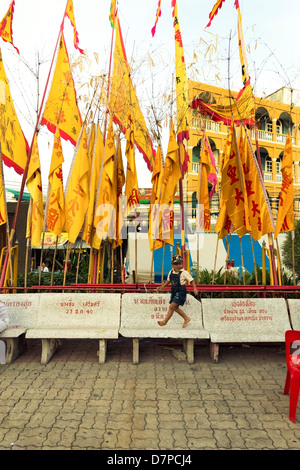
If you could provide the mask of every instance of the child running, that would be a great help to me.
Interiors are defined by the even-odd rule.
[[[162,290],[165,287],[171,283],[171,295],[169,308],[167,314],[163,321],[158,321],[159,326],[165,326],[173,314],[175,310],[184,320],[182,327],[184,329],[191,320],[179,306],[183,306],[186,300],[187,292],[186,286],[186,282],[191,282],[196,296],[198,293],[195,282],[193,278],[188,271],[183,269],[183,264],[181,256],[174,256],[172,262],[172,269],[169,273],[166,281],[163,282],[161,286],[158,287],[158,291]]]

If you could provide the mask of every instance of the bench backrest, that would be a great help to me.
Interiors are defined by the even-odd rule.
[[[291,325],[294,330],[300,330],[300,299],[288,299],[288,303],[290,312]]]
[[[204,328],[210,332],[211,341],[216,343],[225,342],[285,342],[285,331],[290,329],[290,324],[285,300],[281,298],[263,299],[250,298],[246,299],[238,298],[232,298],[230,299],[202,299],[203,316]]]
[[[25,328],[34,328],[36,324],[39,306],[40,294],[1,294],[0,300],[6,305],[10,322],[10,327],[15,326],[21,326]]]
[[[96,328],[111,327],[119,328],[120,320],[120,301],[121,295],[111,293],[105,294],[99,293],[45,293],[41,294],[37,328]]]
[[[168,310],[170,295],[169,293],[156,294],[148,293],[129,293],[122,296],[122,309],[120,333],[126,337],[147,337],[199,338],[209,338],[203,328],[201,305],[193,296],[188,294],[186,303],[182,308],[185,313],[191,318],[191,322],[184,328],[182,328],[183,320],[175,311],[167,325],[160,327],[157,322],[163,320]]]

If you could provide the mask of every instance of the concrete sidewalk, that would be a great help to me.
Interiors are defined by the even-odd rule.
[[[300,449],[300,411],[295,425],[288,419],[289,397],[283,395],[286,372],[284,345],[239,347],[220,346],[220,363],[212,364],[206,346],[195,344],[195,363],[189,366],[179,346],[167,341],[140,340],[140,365],[132,365],[132,340],[121,339],[108,342],[107,363],[99,366],[97,356],[98,340],[64,341],[47,366],[40,365],[41,341],[29,340],[27,351],[11,365],[0,365],[0,449],[49,450],[136,450],[179,451],[231,449]]]

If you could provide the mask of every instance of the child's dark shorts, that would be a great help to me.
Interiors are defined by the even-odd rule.
[[[186,289],[184,289],[177,291],[172,291],[171,289],[171,294],[170,303],[174,302],[175,303],[178,305],[183,306],[186,301],[187,293]]]

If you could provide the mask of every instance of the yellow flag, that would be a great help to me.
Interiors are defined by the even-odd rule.
[[[277,215],[277,219],[275,228],[274,237],[276,239],[279,233],[295,230],[294,214],[293,209],[294,190],[293,189],[293,169],[292,146],[291,135],[288,133],[286,141],[284,153],[281,170],[282,174],[282,183],[280,195],[279,206]]]
[[[110,12],[109,19],[110,22],[112,27],[114,26],[115,20],[117,13],[117,9],[116,0],[111,0]]]
[[[26,184],[31,197],[31,207],[28,212],[27,223],[27,233],[26,237],[31,239],[31,245],[35,247],[39,247],[41,243],[41,236],[44,222],[43,205],[42,185],[41,178],[40,161],[37,140],[37,135],[35,134],[30,161],[28,169],[27,180]]]
[[[259,169],[254,160],[255,156],[253,155],[246,136],[243,136],[240,142],[240,154],[245,184],[245,189],[247,197],[248,215],[250,225],[251,235],[255,241],[260,239],[264,235],[273,231],[273,227],[270,215],[271,210],[268,206],[267,200],[263,188],[263,183],[260,179],[259,174]]]
[[[118,124],[125,134],[130,118],[132,123],[134,133],[135,143],[138,149],[143,155],[149,170],[152,171],[154,159],[154,152],[149,134],[147,128],[131,79],[131,71],[127,59],[120,27],[119,19],[116,17],[116,32],[114,56],[114,63],[109,103],[110,114],[114,116],[114,122]]]
[[[178,182],[181,177],[181,170],[180,168],[178,147],[173,122],[171,122],[171,127],[166,159],[163,173],[162,182],[161,198],[159,208],[159,235],[155,242],[154,249],[161,247],[164,243],[174,245],[174,213],[173,204]]]
[[[89,195],[89,204],[86,217],[82,238],[88,245],[92,246],[93,231],[93,227],[95,204],[97,194],[97,190],[99,182],[100,173],[102,165],[104,153],[104,148],[103,139],[99,125],[98,124],[95,134],[95,138],[91,142],[89,146],[91,157],[91,173]]]
[[[117,152],[116,179],[117,192],[116,213],[116,225],[117,229],[116,238],[113,242],[113,248],[122,245],[123,241],[120,236],[123,225],[123,219],[122,196],[122,189],[125,183],[125,174],[123,164],[121,145],[120,138],[118,140]]]
[[[209,14],[209,22],[206,26],[207,29],[210,26],[213,19],[217,14],[219,9],[221,8],[223,3],[226,0],[217,0],[212,9],[210,13]]]
[[[116,197],[117,191],[115,173],[115,154],[116,152],[114,140],[112,119],[111,118],[105,142],[104,157],[102,175],[100,175],[100,183],[95,212],[94,221],[94,226],[96,231],[93,238],[92,245],[95,248],[99,249],[101,241],[108,238],[115,238],[116,230],[116,214],[115,210],[117,195]]]
[[[65,206],[63,184],[63,179],[62,164],[64,161],[60,137],[58,133],[54,137],[54,143],[51,162],[48,179],[49,179],[49,198],[47,214],[47,229],[60,237],[65,224]]]
[[[81,53],[85,52],[83,50],[79,48],[79,38],[75,22],[74,10],[73,5],[73,0],[68,0],[67,6],[66,9],[65,14],[69,19],[73,27],[74,33],[74,44],[75,48],[79,50],[80,54]]]
[[[176,186],[178,182],[181,177],[181,172],[178,153],[178,145],[175,134],[173,122],[171,122],[171,127],[166,159],[165,164],[163,175],[162,186],[162,196],[161,201],[168,204],[173,203],[173,199],[176,192]]]
[[[177,114],[177,137],[180,142],[184,139],[189,139],[189,126],[187,118],[189,106],[188,93],[188,85],[182,38],[179,24],[177,8],[177,0],[172,0],[174,22],[175,44],[175,57],[176,79]]]
[[[55,134],[58,127],[60,135],[63,139],[68,140],[75,146],[81,129],[82,123],[80,112],[78,108],[75,89],[73,79],[64,37],[61,31],[57,61],[51,88],[42,119],[41,124],[46,125],[50,132]]]
[[[8,80],[5,71],[1,53],[0,50],[0,136],[2,155],[4,164],[9,167],[13,167],[18,174],[22,174],[26,165],[27,157],[27,150],[28,146],[17,117],[10,92]]]
[[[161,149],[159,145],[156,153],[154,165],[151,182],[152,184],[152,189],[150,205],[149,216],[149,224],[148,235],[151,252],[155,249],[155,241],[157,236],[160,236],[156,232],[158,227],[159,219],[159,206],[161,198],[162,183],[163,171],[162,158]]]
[[[135,160],[134,135],[134,131],[129,128],[126,133],[126,147],[127,167],[125,189],[125,195],[127,199],[127,209],[126,214],[128,215],[138,207],[139,203],[138,181]]]
[[[117,169],[117,195],[118,197],[122,195],[122,189],[125,183],[125,175],[123,163],[122,152],[120,140],[119,138],[118,146],[118,150]]]
[[[220,209],[217,221],[215,227],[215,232],[218,233],[218,238],[221,239],[228,235],[232,232],[232,224],[227,212],[226,205],[223,196],[221,188],[220,195]],[[231,134],[229,133],[224,149],[223,156],[220,163],[220,169],[221,175],[224,166],[224,162],[227,161],[228,155],[227,155],[230,149],[231,143]]]
[[[242,19],[239,5],[237,2],[238,20],[238,30],[239,52],[242,71],[242,78],[244,85],[245,85],[249,78],[248,70],[248,66],[245,46],[244,39],[242,24]]]
[[[247,205],[245,205],[245,201],[246,195],[244,186],[243,175],[241,169],[241,164],[239,160],[236,137],[234,128],[232,125],[231,127],[226,146],[226,154],[222,171],[222,195],[228,215],[238,236],[241,237],[248,232],[248,222],[245,218],[245,206],[247,211]]]
[[[215,227],[215,232],[218,233],[218,238],[221,239],[228,235],[232,232],[232,224],[227,212],[225,203],[221,196],[220,207],[220,209],[217,221]]]
[[[14,10],[15,4],[15,0],[13,0],[10,5],[7,12],[2,20],[1,19],[0,26],[0,38],[1,36],[4,41],[11,43],[19,54],[19,50],[14,46],[13,41],[12,23],[13,19]]]
[[[89,172],[90,174],[87,139],[87,134],[85,129],[83,126],[76,148],[72,166],[70,170],[70,174],[68,186],[65,203],[66,223],[66,230],[68,233],[68,238],[71,243],[75,243],[79,233],[82,228],[88,206],[89,194]]]
[[[214,174],[216,175],[216,171],[212,164],[208,146],[209,144],[206,139],[203,139],[200,158],[199,162],[198,183],[198,203],[201,207],[203,204],[203,212],[202,207],[198,208],[196,224],[196,227],[203,229],[205,231],[211,232],[211,220],[209,202],[209,193],[208,189],[209,175]]]
[[[6,223],[7,221],[7,210],[6,206],[5,189],[3,175],[2,161],[1,159],[0,166],[0,225],[2,225]]]

